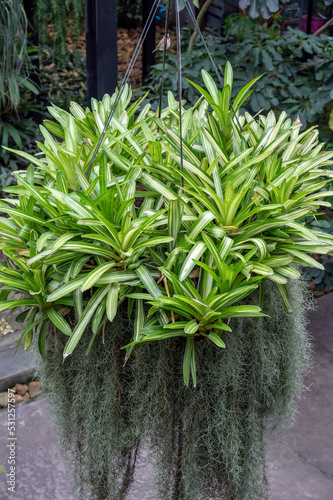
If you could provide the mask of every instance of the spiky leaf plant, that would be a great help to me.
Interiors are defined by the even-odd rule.
[[[64,350],[65,357],[72,353],[91,320],[93,325],[92,343],[102,331],[105,321],[114,321],[119,303],[127,301],[137,318],[135,330],[126,347],[126,359],[138,343],[181,336],[186,340],[184,356],[184,380],[188,385],[190,373],[195,384],[195,341],[203,337],[223,348],[230,331],[229,322],[232,317],[260,317],[259,305],[236,305],[257,288],[263,278],[274,281],[288,311],[292,311],[285,284],[288,278],[300,278],[294,264],[322,266],[307,253],[325,254],[331,250],[333,237],[305,227],[299,220],[314,213],[322,206],[330,205],[321,199],[333,193],[319,191],[326,183],[325,177],[332,175],[323,168],[331,164],[332,152],[321,152],[324,144],[318,144],[316,129],[300,133],[300,123],[291,121],[283,112],[277,120],[273,113],[255,119],[247,113],[236,120],[230,105],[232,70],[227,64],[224,90],[219,91],[211,76],[202,71],[207,90],[194,83],[205,99],[183,112],[183,172],[180,167],[179,116],[175,99],[169,93],[169,106],[161,112],[161,120],[146,106],[138,113],[140,100],[129,107],[131,95],[129,87],[124,92],[102,148],[88,177],[86,173],[95,147],[115,97],[105,96],[102,102],[92,101],[92,112],[72,102],[69,113],[54,106],[48,109],[57,122],[45,121],[41,131],[45,139],[39,146],[42,156],[32,157],[23,152],[17,152],[31,163],[27,171],[14,173],[18,185],[5,190],[12,196],[1,202],[1,209],[11,217],[1,219],[2,238],[1,249],[8,258],[1,271],[2,299],[13,289],[29,297],[9,303],[13,307],[25,307],[21,317],[28,324],[21,338],[29,348],[35,331],[41,337],[39,344],[43,347],[49,322],[69,337]],[[240,92],[233,104],[236,114],[249,94],[253,81]],[[78,323],[72,331],[65,318],[74,306]],[[5,300],[0,307],[9,307]]]
[[[156,447],[159,424],[173,427],[180,441],[160,440],[174,452],[166,452],[176,484],[174,498],[206,498],[196,482],[198,490],[189,486],[190,471],[181,470],[179,461],[187,462],[181,451],[189,421],[183,390],[172,391],[179,386],[180,367],[185,384],[201,387],[209,382],[211,370],[220,391],[222,379],[226,381],[225,408],[229,416],[209,410],[215,432],[223,418],[239,418],[233,444],[241,443],[237,465],[225,454],[218,459],[225,469],[220,478],[216,476],[214,449],[205,447],[204,462],[212,465],[211,489],[217,494],[228,490],[229,498],[242,499],[240,483],[249,482],[249,499],[259,498],[260,475],[255,465],[246,465],[246,454],[255,443],[245,439],[245,418],[255,426],[256,443],[261,440],[266,416],[286,415],[290,401],[299,387],[302,360],[308,350],[301,315],[298,327],[293,321],[288,279],[299,279],[298,265],[322,266],[308,253],[324,254],[332,250],[333,236],[303,226],[302,219],[329,205],[323,198],[333,193],[321,191],[331,173],[325,169],[331,165],[332,152],[323,152],[315,128],[300,134],[300,121],[291,121],[283,112],[277,119],[272,112],[266,117],[239,116],[239,111],[251,91],[254,81],[245,86],[231,105],[232,69],[227,63],[224,88],[220,91],[209,74],[202,72],[206,90],[193,82],[202,94],[196,105],[182,111],[182,159],[178,104],[170,92],[168,107],[162,110],[160,118],[140,101],[130,105],[132,91],[126,86],[93,167],[89,168],[96,145],[116,96],[105,96],[102,102],[92,101],[92,111],[71,103],[69,112],[53,106],[48,109],[55,121],[45,121],[41,129],[45,142],[37,144],[42,152],[35,156],[16,152],[31,163],[27,170],[14,173],[18,185],[5,189],[9,197],[1,202],[0,209],[10,217],[1,217],[1,248],[7,259],[0,272],[2,284],[0,310],[10,307],[23,309],[17,318],[27,324],[21,338],[27,350],[36,334],[39,349],[46,362],[59,366],[58,351],[53,349],[53,327],[67,366],[77,362],[67,379],[69,385],[90,365],[81,359],[83,351],[91,356],[97,370],[113,370],[109,404],[120,405],[120,412],[111,426],[120,443],[105,449],[105,474],[100,478],[102,493],[92,492],[92,498],[123,498],[113,480],[117,471],[125,467],[124,457],[129,456],[131,471],[134,451],[147,438],[148,428],[155,429]],[[152,422],[143,419],[135,388],[142,392],[145,382],[148,399],[154,394],[160,406],[158,390],[171,405],[169,414],[152,410]],[[278,315],[285,324],[290,320],[293,324],[290,340],[283,348],[276,336]],[[282,357],[294,360],[270,387],[271,379],[262,380],[263,360],[267,356],[267,365],[279,373],[285,365]],[[249,400],[237,403],[240,393],[270,399],[270,411],[261,411]],[[253,355],[261,371],[253,381],[253,391],[248,392],[246,371]],[[219,377],[213,364],[222,368],[224,360],[229,369],[236,363],[235,379]],[[274,312],[270,280],[280,296],[286,312]],[[166,371],[164,390],[146,374],[155,373],[154,362],[159,376],[162,365]],[[104,356],[114,357],[114,362],[101,368],[104,342],[109,344]],[[272,401],[285,391],[284,410],[276,409]],[[201,405],[200,390],[190,403],[195,415]],[[126,307],[131,329],[118,327]],[[82,444],[84,430],[78,427],[71,438]],[[6,301],[9,292],[20,293],[20,299]],[[271,307],[265,307],[265,292],[268,288]],[[120,370],[119,354],[125,362],[131,357],[124,369]],[[114,431],[118,425],[129,434]],[[115,466],[114,449],[120,452]],[[265,333],[265,338],[258,336],[258,328]],[[90,474],[91,485],[98,476]],[[211,398],[218,394],[210,389]],[[162,487],[167,496],[170,488]]]

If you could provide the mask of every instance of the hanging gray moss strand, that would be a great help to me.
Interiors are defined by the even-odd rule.
[[[303,378],[309,363],[309,344],[305,326],[305,315],[307,307],[302,283],[294,280],[289,286],[293,314],[286,312],[273,284],[265,282],[264,311],[270,318],[260,318],[254,330],[249,335],[254,319],[232,319],[232,333],[225,333],[226,350],[207,342],[197,342],[196,353],[198,384],[197,389],[184,387],[179,351],[184,349],[184,339],[142,344],[133,354],[124,368],[124,352],[119,348],[131,339],[132,326],[124,310],[120,310],[114,322],[106,327],[104,346],[99,337],[94,343],[89,355],[84,355],[89,337],[88,333],[71,356],[62,364],[62,352],[66,338],[59,332],[57,346],[51,332],[47,339],[47,360],[44,364],[40,357],[38,370],[44,392],[56,421],[64,450],[75,465],[75,493],[78,499],[105,500],[124,500],[133,483],[133,477],[137,455],[141,448],[149,448],[157,468],[158,499],[165,500],[256,500],[268,498],[268,486],[265,475],[265,433],[276,426],[291,424],[295,409],[295,396],[302,390]]]

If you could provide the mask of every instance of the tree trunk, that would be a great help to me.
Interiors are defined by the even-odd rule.
[[[208,9],[213,2],[215,0],[206,0],[199,12],[198,16],[197,17],[197,22],[200,29],[202,24],[204,17]],[[195,40],[198,34],[198,32],[196,28],[195,28],[190,39],[189,45],[188,47],[188,51],[190,51],[193,49]]]

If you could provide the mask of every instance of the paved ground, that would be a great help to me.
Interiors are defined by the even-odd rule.
[[[16,353],[17,344],[23,330],[10,334],[1,339],[0,346],[0,392],[5,390],[9,387],[13,387],[17,383],[23,383],[32,378],[34,372],[32,355],[31,357],[29,351],[24,352],[24,340],[20,345]]]
[[[309,389],[302,397],[296,422],[291,432],[279,440],[269,441],[268,468],[271,485],[271,500],[333,500],[333,334],[332,330],[333,320],[333,294],[324,297],[319,300],[319,309],[310,315],[310,330],[314,336],[314,367],[307,381]],[[17,484],[16,493],[11,493],[6,490],[6,478],[5,473],[0,474],[0,500],[72,500],[70,481],[70,468],[61,458],[56,434],[50,421],[49,415],[42,398],[19,404],[17,408],[18,429],[17,434]],[[130,500],[158,500],[153,484],[151,466],[145,466],[144,457],[138,469],[137,481]],[[0,466],[7,463],[7,412],[0,411]]]

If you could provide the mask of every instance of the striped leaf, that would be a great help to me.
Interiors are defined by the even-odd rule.
[[[159,237],[151,238],[143,241],[137,244],[133,247],[133,252],[135,252],[139,251],[143,249],[147,249],[157,245],[162,246],[163,246],[167,243],[173,242],[174,238],[173,237],[165,236],[161,236]]]
[[[181,225],[182,213],[182,207],[181,200],[179,199],[177,200],[172,200],[169,202],[168,219],[168,232],[169,236],[173,238],[169,245],[170,253],[174,249],[179,230]]]
[[[292,312],[292,307],[290,303],[290,301],[288,289],[286,285],[282,284],[276,283],[276,287],[279,293],[284,305],[285,309],[290,313]]]
[[[179,280],[181,281],[185,280],[195,266],[195,260],[199,260],[207,248],[205,243],[203,242],[198,242],[192,247],[185,260],[180,271],[179,276]]]
[[[49,295],[46,300],[48,302],[52,302],[58,300],[63,297],[68,296],[72,292],[81,286],[85,279],[85,277],[78,277],[59,288]]]
[[[221,318],[225,318],[246,317],[256,317],[267,316],[259,311],[261,311],[260,307],[251,305],[243,305],[241,306],[234,306],[226,308],[221,310]]]
[[[319,269],[324,270],[324,266],[319,262],[305,253],[299,251],[288,245],[288,246],[281,245],[279,249],[283,249],[287,252],[294,256],[294,262],[298,263],[306,267],[313,267]]]
[[[73,293],[73,297],[75,313],[77,317],[77,319],[80,319],[83,313],[83,295],[81,290],[79,289],[81,288],[76,288]]]
[[[184,332],[188,334],[192,334],[196,333],[199,328],[199,324],[197,323],[195,319],[194,319],[187,323],[186,324],[184,328]]]
[[[97,281],[101,278],[104,273],[115,266],[117,264],[113,262],[107,262],[98,266],[92,271],[88,274],[82,284],[81,289],[82,292],[89,289],[93,287]]]
[[[46,361],[46,338],[48,330],[49,325],[49,321],[44,321],[41,325],[40,330],[38,336],[38,349],[44,361]]]
[[[76,233],[66,233],[58,238],[54,243],[52,246],[52,252],[53,252],[59,249],[68,241],[77,236],[81,236]]]
[[[226,347],[224,342],[222,340],[219,335],[213,332],[211,332],[208,334],[208,338],[216,345],[221,348],[225,348]]]
[[[142,183],[147,187],[152,190],[157,192],[170,201],[178,199],[178,195],[164,184],[160,181],[147,174],[142,174]]]
[[[188,388],[190,377],[191,361],[193,346],[193,339],[188,338],[186,341],[185,349],[184,353],[183,362],[183,377],[184,383]]]
[[[112,322],[115,317],[117,312],[118,302],[119,288],[119,284],[117,283],[112,283],[108,292],[106,300],[106,310],[107,316],[110,322]]]
[[[106,298],[104,298],[97,308],[91,324],[92,329],[92,333],[95,335],[98,331],[101,325],[101,323],[105,321],[106,305]]]
[[[191,239],[195,239],[197,235],[199,235],[206,226],[215,218],[214,214],[208,211],[206,211],[201,214],[198,218],[198,219],[195,223],[191,228],[187,234],[187,238]]]
[[[48,309],[47,311],[47,315],[50,320],[56,327],[59,330],[66,335],[70,336],[72,332],[71,328],[67,322],[56,310],[52,309]]]
[[[221,261],[224,261],[229,253],[233,245],[233,240],[230,238],[226,236],[222,239],[221,245],[220,243],[218,250],[220,255],[220,257]]]
[[[142,283],[145,287],[149,294],[155,299],[160,296],[162,295],[162,294],[158,286],[148,270],[144,265],[141,265],[135,272],[140,279]]]
[[[10,308],[25,307],[38,307],[38,303],[34,301],[31,297],[31,299],[25,299],[8,301],[0,302],[0,312]]]
[[[107,294],[110,288],[110,284],[101,288],[96,292],[94,294],[86,306],[82,315],[76,326],[73,331],[64,349],[63,356],[64,359],[73,352],[94,314],[97,308]]]

